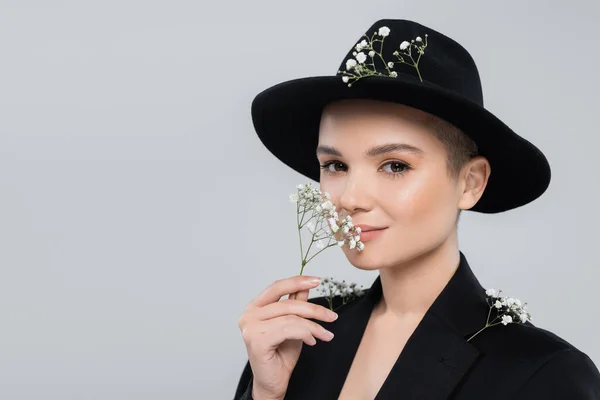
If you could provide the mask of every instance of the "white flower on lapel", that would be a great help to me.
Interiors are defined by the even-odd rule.
[[[355,82],[362,78],[370,76],[378,76],[397,77],[398,73],[392,70],[395,64],[404,64],[414,67],[421,82],[423,81],[419,68],[420,57],[424,54],[427,43],[428,34],[425,34],[425,41],[419,36],[410,41],[404,40],[399,46],[400,51],[396,50],[392,54],[398,59],[394,61],[385,61],[382,54],[385,37],[389,37],[391,30],[384,25],[369,38],[366,34],[362,35],[367,39],[363,39],[354,46],[356,50],[352,54],[353,58],[349,58],[346,62],[346,71],[338,71],[338,74],[342,74],[342,80],[350,87]],[[375,65],[375,60],[376,56],[383,63],[385,70],[378,71]],[[375,50],[375,43],[380,42],[379,51]],[[369,59],[362,50],[367,50]]]
[[[523,303],[518,299],[510,297],[500,297],[501,290],[497,290],[493,288],[485,289],[486,301],[490,307],[490,308],[485,326],[469,338],[468,342],[485,329],[497,325],[501,324],[505,326],[511,323],[524,323],[531,320],[531,316],[527,310],[527,303]],[[491,311],[495,309],[496,317],[490,321]],[[494,321],[499,320],[498,323]]]
[[[344,281],[338,281],[331,278],[324,278],[321,282],[320,286],[317,290],[325,295],[328,301],[330,309],[334,311],[356,298],[364,295],[364,290],[355,283],[347,283]],[[342,304],[334,309],[333,304],[333,300],[335,296],[340,296],[342,300]]]

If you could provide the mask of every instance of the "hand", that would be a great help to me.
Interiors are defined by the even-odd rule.
[[[253,373],[253,389],[252,394],[255,399],[281,400],[285,395],[291,374],[297,363],[303,343],[312,346],[316,344],[316,338],[326,341],[331,341],[333,334],[309,318],[330,322],[336,320],[338,315],[325,307],[307,301],[310,289],[318,286],[319,282],[317,277],[296,276],[276,281],[269,286],[257,297],[248,304],[238,322],[247,350],[249,362]],[[297,292],[297,298],[292,300],[290,295]],[[287,293],[289,298],[279,301]]]

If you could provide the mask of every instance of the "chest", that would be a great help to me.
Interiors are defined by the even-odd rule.
[[[401,322],[383,319],[376,319],[372,318],[366,328],[339,396],[338,400],[373,400],[377,395],[405,346],[407,341],[416,327],[417,322]]]

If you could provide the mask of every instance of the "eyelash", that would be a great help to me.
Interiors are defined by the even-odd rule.
[[[411,166],[403,162],[397,161],[390,161],[382,165],[397,164],[402,165],[403,169],[401,172],[385,172],[385,174],[393,178],[400,178],[411,169]],[[334,160],[326,162],[319,167],[328,175],[333,175],[337,173],[343,171],[330,171],[327,169],[330,165],[338,163],[343,164],[342,162]]]

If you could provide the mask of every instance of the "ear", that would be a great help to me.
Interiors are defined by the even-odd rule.
[[[459,201],[458,208],[466,210],[472,208],[479,200],[483,194],[491,173],[491,167],[488,160],[482,156],[476,156],[465,165],[461,174],[460,189],[461,191]]]

